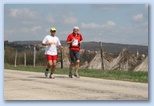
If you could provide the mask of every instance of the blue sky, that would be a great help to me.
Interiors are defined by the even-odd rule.
[[[78,26],[80,29],[80,33],[83,35],[84,41],[98,41],[114,43],[131,44],[148,45],[148,4],[4,4],[4,40],[14,41],[35,40],[42,40],[49,32],[50,27],[56,27],[57,31],[57,36],[62,40],[66,40],[68,34],[71,33],[74,26]]]

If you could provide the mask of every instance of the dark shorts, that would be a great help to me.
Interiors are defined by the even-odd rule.
[[[71,63],[74,63],[81,58],[80,57],[79,51],[71,50],[70,51],[70,55]]]

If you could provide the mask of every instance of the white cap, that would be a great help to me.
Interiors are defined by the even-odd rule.
[[[72,29],[78,29],[79,31],[79,27],[76,26]]]

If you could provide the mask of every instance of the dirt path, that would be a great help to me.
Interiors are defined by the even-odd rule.
[[[6,70],[5,68],[4,73],[4,99],[7,100],[148,100],[148,84],[131,82],[122,81],[110,80],[91,78],[82,77],[80,78],[68,78],[68,76],[64,75],[55,75],[56,79],[49,79],[44,77],[44,73],[28,72],[22,71]]]

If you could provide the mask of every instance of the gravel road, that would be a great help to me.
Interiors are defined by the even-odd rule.
[[[44,77],[44,73],[34,72],[19,71],[11,70],[6,70],[5,68],[4,73],[4,99],[7,100],[148,100],[148,84],[146,83],[140,83],[123,81],[111,80],[84,77],[78,78],[70,78],[69,79],[67,75],[55,75],[55,79],[51,79],[47,78]]]

